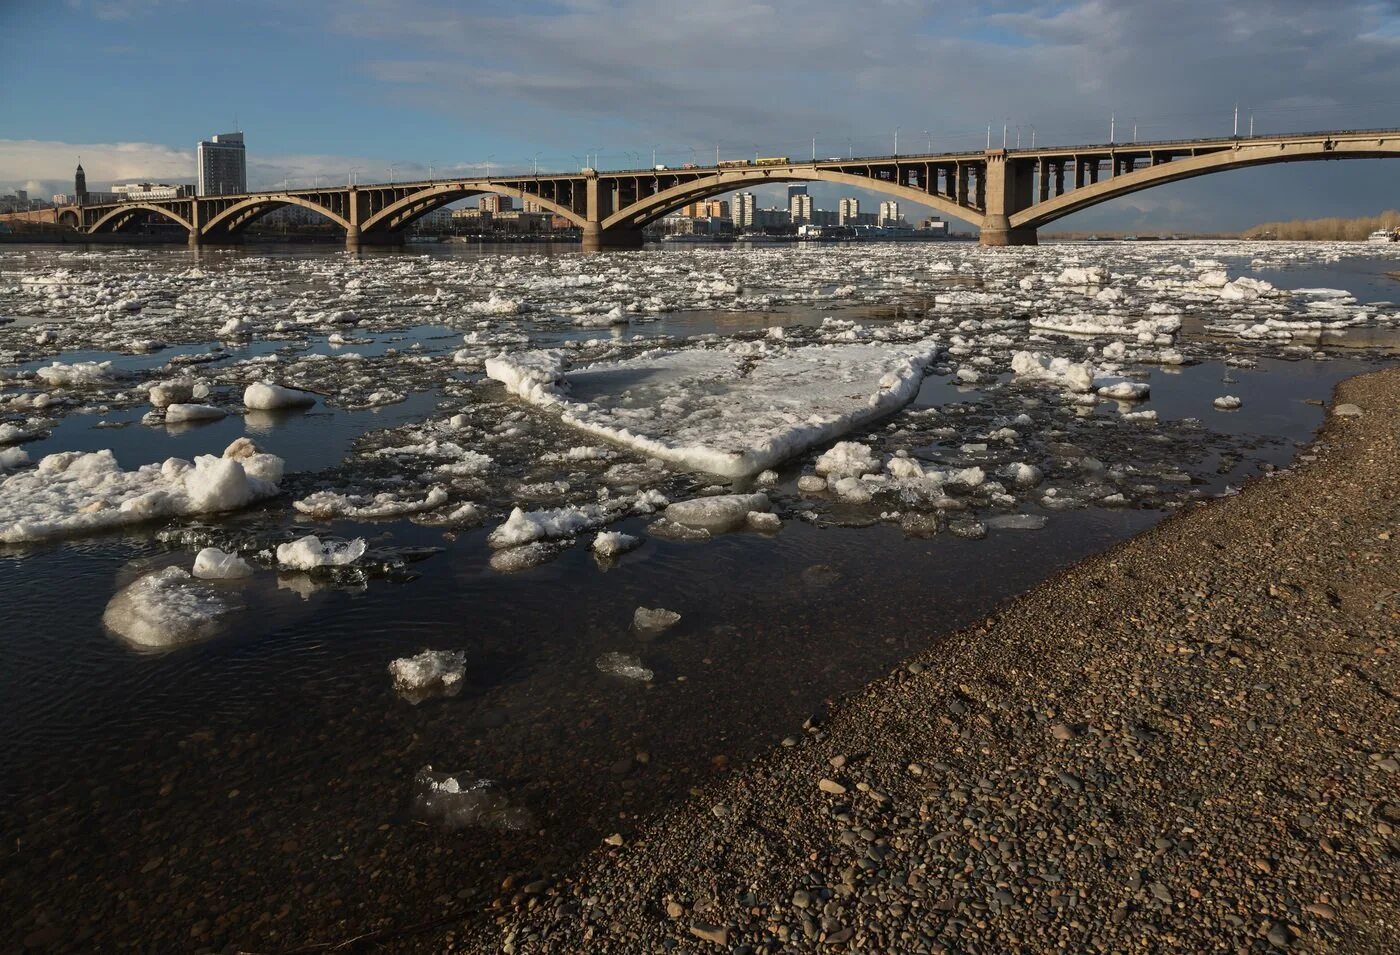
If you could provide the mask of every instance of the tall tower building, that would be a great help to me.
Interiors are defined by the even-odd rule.
[[[492,193],[488,193],[481,196],[478,201],[478,209],[495,215],[513,210],[513,197]]]
[[[882,227],[890,225],[897,225],[900,221],[899,202],[892,200],[881,202],[879,209],[878,225]]]
[[[756,199],[754,194],[749,192],[735,194],[731,207],[733,214],[734,226],[739,229],[752,228],[755,222]]]
[[[847,197],[840,199],[838,206],[838,225],[857,224],[860,212],[860,202],[858,197]]]
[[[75,172],[74,183],[74,188],[75,202],[80,205],[86,202],[87,195],[86,180],[84,170],[79,159]]]
[[[808,185],[789,185],[787,188],[787,195],[790,207],[794,196],[803,196],[808,194]]]
[[[201,141],[197,146],[198,195],[239,194],[247,191],[246,176],[246,156],[243,134],[239,132],[213,135],[209,141]]]

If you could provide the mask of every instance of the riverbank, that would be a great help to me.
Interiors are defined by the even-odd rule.
[[[1381,952],[1399,950],[1400,882],[1396,872],[1400,730],[1400,574],[1394,547],[1400,528],[1400,368],[1339,385],[1323,431],[1292,473],[1255,480],[1238,495],[1194,507],[1098,557],[1084,561],[913,660],[794,733],[785,746],[732,773],[636,832],[622,831],[576,870],[508,882],[492,931],[397,943],[474,951],[848,950],[853,951],[1119,951],[1146,946],[1179,951],[1286,949]],[[936,598],[919,611],[936,627]]]

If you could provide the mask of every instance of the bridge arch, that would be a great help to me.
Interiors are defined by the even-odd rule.
[[[586,217],[556,202],[505,184],[489,181],[444,183],[426,187],[392,203],[362,222],[360,226],[363,232],[378,231],[398,231],[425,214],[461,199],[484,193],[498,193],[534,203],[582,228],[586,223]]]
[[[886,180],[821,168],[778,166],[774,167],[742,167],[677,185],[631,204],[606,217],[601,224],[604,230],[620,227],[627,229],[640,228],[690,203],[756,185],[785,182],[826,182],[883,193],[907,202],[933,208],[944,215],[977,226],[981,225],[982,211],[960,206],[951,199]]]
[[[152,203],[123,203],[105,213],[91,225],[87,231],[91,233],[110,232],[119,231],[132,221],[134,213],[140,211],[152,212],[177,224],[189,232],[194,232],[190,222],[170,209]]]
[[[1400,157],[1400,137],[1355,143],[1323,141],[1304,143],[1272,143],[1266,146],[1240,146],[1158,164],[1075,189],[1009,216],[1011,228],[1038,228],[1058,219],[1110,200],[1164,184],[1221,172],[1287,162]]]
[[[57,216],[57,224],[62,227],[66,227],[76,230],[81,227],[80,217],[75,209],[65,209]]]
[[[255,196],[232,205],[213,216],[203,225],[201,232],[206,235],[221,231],[231,233],[241,231],[254,221],[271,212],[288,205],[294,205],[317,213],[344,229],[349,230],[351,226],[348,220],[326,207],[303,197],[290,194],[272,194]]]

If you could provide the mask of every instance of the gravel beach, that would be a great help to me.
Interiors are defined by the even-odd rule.
[[[1400,529],[1400,368],[1343,382],[1315,443],[1291,471],[1256,479],[1239,494],[1189,508],[1139,537],[1064,572],[791,732],[783,747],[731,772],[636,831],[621,831],[575,869],[508,881],[489,925],[382,941],[412,949],[526,952],[778,951],[955,952],[1173,950],[1400,952],[1400,658],[1400,569],[1394,552]],[[937,602],[911,610],[910,626],[937,627]]]

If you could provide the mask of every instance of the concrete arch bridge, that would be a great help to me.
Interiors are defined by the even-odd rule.
[[[317,213],[344,230],[348,249],[401,242],[405,228],[430,211],[481,192],[511,196],[568,220],[581,230],[585,249],[640,247],[643,227],[693,201],[771,183],[820,182],[871,190],[926,207],[979,228],[983,246],[1035,244],[1038,227],[1099,203],[1166,183],[1225,171],[1284,162],[1400,157],[1400,130],[1388,129],[1134,143],[799,161],[785,159],[723,163],[718,166],[497,176],[181,198],[157,201],[65,206],[52,211],[55,222],[86,233],[119,232],[155,215],[186,230],[193,245],[234,241],[247,226],[274,209],[295,205]]]

